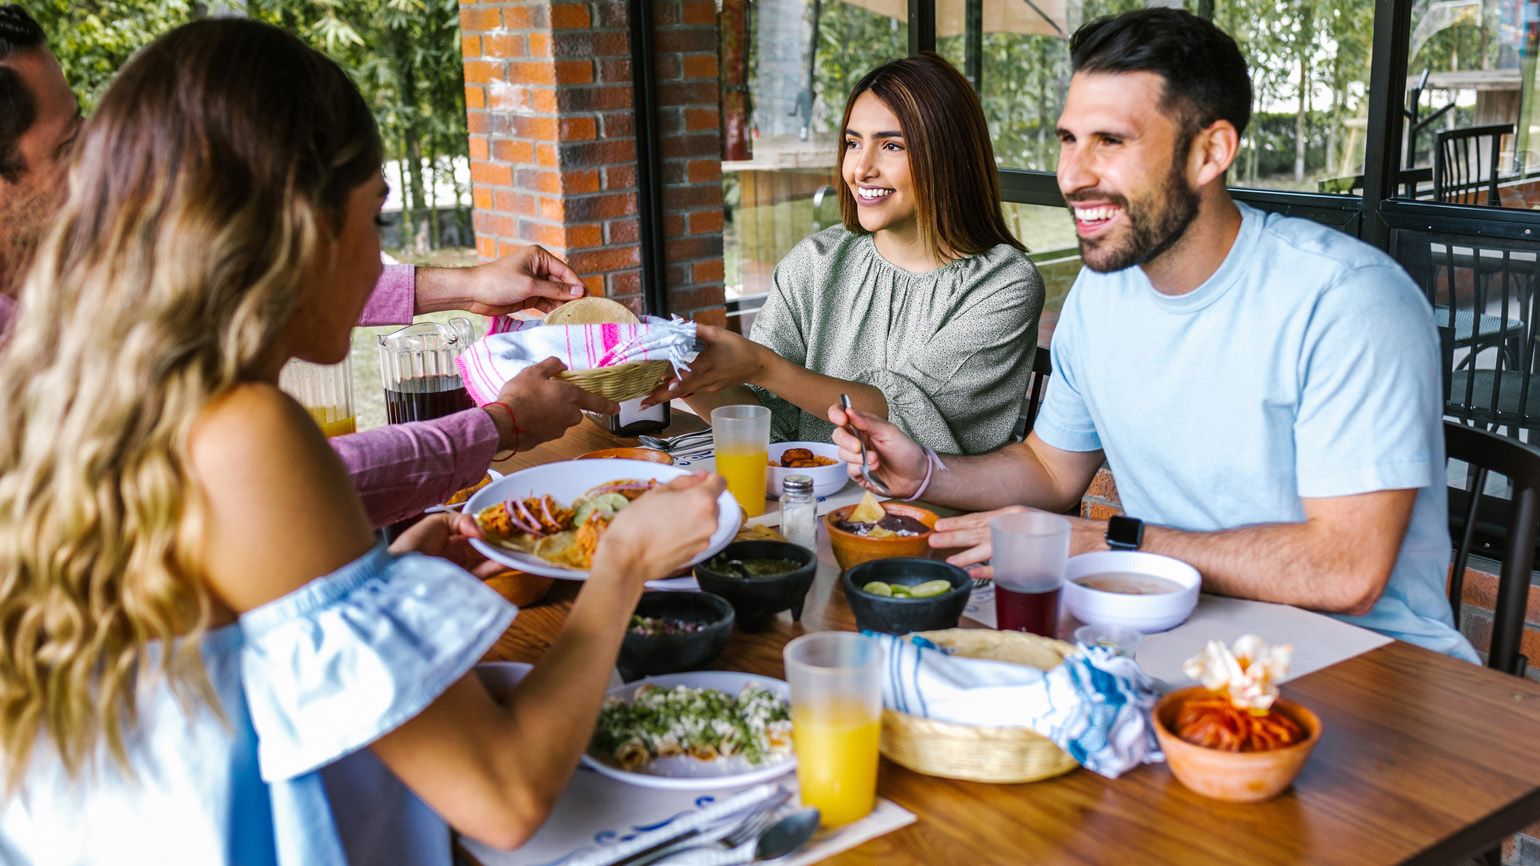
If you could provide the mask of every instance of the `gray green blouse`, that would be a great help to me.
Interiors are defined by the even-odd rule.
[[[926,273],[910,273],[887,262],[876,249],[873,237],[835,226],[804,239],[775,267],[773,290],[754,321],[751,337],[783,357],[819,374],[872,385],[886,396],[890,418],[915,440],[942,453],[983,453],[1008,442],[1021,407],[1033,359],[1044,290],[1040,275],[1024,253],[1005,244]],[[772,410],[772,437],[777,440],[830,441],[833,425],[758,387],[755,394]]]

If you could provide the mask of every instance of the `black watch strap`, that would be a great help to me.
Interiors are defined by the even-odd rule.
[[[1113,550],[1124,550],[1129,551],[1138,550],[1142,545],[1144,530],[1144,522],[1137,518],[1121,515],[1116,515],[1109,519],[1105,539],[1108,546]]]

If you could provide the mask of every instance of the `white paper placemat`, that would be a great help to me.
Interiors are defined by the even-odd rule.
[[[1378,633],[1351,625],[1329,616],[1290,606],[1204,594],[1189,621],[1168,631],[1146,636],[1140,643],[1136,658],[1146,672],[1173,685],[1184,685],[1192,683],[1180,669],[1184,661],[1199,652],[1210,639],[1229,643],[1246,634],[1258,634],[1272,644],[1287,643],[1294,648],[1289,679],[1300,677],[1389,643],[1392,639]]]
[[[748,789],[681,791],[645,788],[609,779],[581,766],[541,829],[520,849],[505,853],[462,836],[460,846],[481,866],[560,866],[582,857],[585,863],[608,847],[615,848],[641,834],[665,827]],[[864,819],[835,830],[821,830],[806,847],[792,857],[773,862],[786,866],[812,864],[915,821],[915,815],[893,802],[879,797],[875,810]],[[796,780],[790,775],[777,782],[792,791],[795,802]]]
[[[1185,623],[1165,632],[1145,635],[1138,647],[1137,660],[1146,673],[1175,687],[1192,683],[1180,669],[1184,661],[1201,650],[1208,640],[1221,640],[1228,643],[1246,634],[1258,634],[1271,643],[1289,643],[1294,649],[1290,678],[1297,678],[1389,643],[1392,638],[1348,624],[1329,616],[1289,606],[1203,594],[1193,614]],[[996,627],[993,584],[974,590],[963,616],[989,627]],[[1060,636],[1068,641],[1078,623],[1066,613],[1061,620]]]

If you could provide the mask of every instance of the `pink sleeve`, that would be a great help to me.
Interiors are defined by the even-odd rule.
[[[411,324],[415,307],[415,266],[402,264],[387,264],[360,317],[358,325],[363,326],[399,324]]]
[[[444,502],[457,490],[480,481],[491,462],[498,442],[497,428],[488,414],[481,409],[470,409],[436,420],[389,425],[329,440],[349,472],[373,525],[378,528],[421,513],[424,508]]]
[[[8,330],[10,322],[14,315],[16,306],[15,300],[5,294],[0,294],[0,339],[3,339]]]

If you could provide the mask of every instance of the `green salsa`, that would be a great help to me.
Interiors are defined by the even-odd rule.
[[[744,579],[767,578],[789,573],[801,568],[802,564],[794,560],[783,558],[755,557],[740,560],[719,557],[711,563],[714,570],[727,574],[734,574]]]

